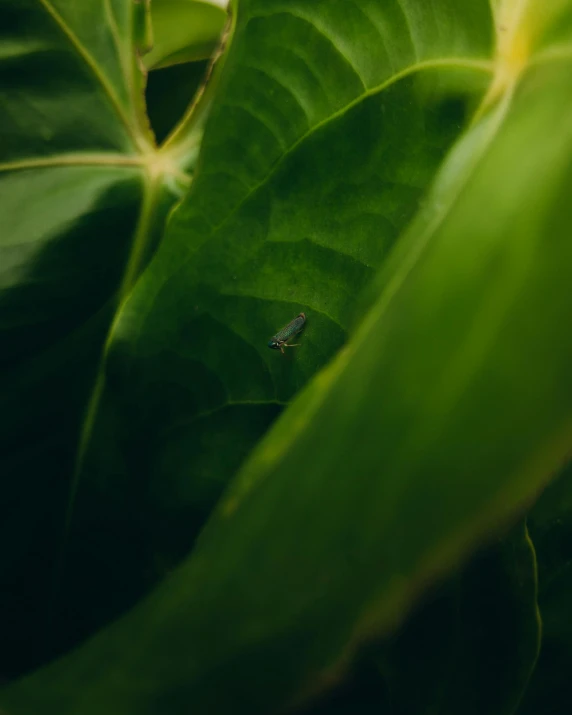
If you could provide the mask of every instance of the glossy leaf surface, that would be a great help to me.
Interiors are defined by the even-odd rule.
[[[208,59],[216,47],[225,22],[225,10],[213,3],[193,0],[153,0],[151,7],[151,18],[153,30],[153,44],[151,49],[145,56],[143,61],[147,69],[166,67],[171,65]]]

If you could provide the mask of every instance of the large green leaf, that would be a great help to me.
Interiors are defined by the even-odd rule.
[[[534,548],[522,521],[506,535],[479,551],[443,584],[430,589],[407,623],[388,640],[365,649],[346,681],[302,710],[303,715],[367,715],[374,713],[388,715],[455,715],[462,713],[481,715],[507,715],[513,713],[524,691],[537,658],[540,638],[540,623],[537,604],[536,562]]]
[[[392,715],[424,715],[430,713],[480,715],[509,715],[513,713],[525,689],[537,658],[540,642],[540,622],[537,603],[536,558],[525,524],[521,522],[507,536],[479,552],[471,562],[436,592],[395,637],[382,654],[381,669],[389,685]]]
[[[8,110],[2,134],[7,267],[2,303],[8,371],[2,376],[3,451],[3,570],[12,588],[3,590],[2,612],[9,627],[2,653],[10,673],[45,659],[55,646],[18,649],[41,630],[45,613],[37,609],[54,579],[57,601],[48,607],[68,620],[51,624],[60,650],[127,608],[187,551],[225,484],[292,394],[309,383],[232,483],[186,562],[134,611],[66,658],[2,693],[2,702],[16,715],[89,713],[266,712],[302,700],[340,677],[364,641],[394,630],[423,586],[445,572],[533,498],[571,446],[571,341],[562,328],[569,314],[572,136],[570,128],[570,2],[493,3],[460,1],[242,2],[216,100],[203,144],[199,172],[190,194],[173,216],[159,254],[128,296],[156,241],[183,167],[193,163],[205,111],[187,114],[160,151],[154,147],[141,106],[142,82],[132,49],[147,45],[127,3],[11,2],[3,1],[0,46]],[[309,315],[301,346],[284,356],[267,350],[265,340],[302,308]],[[355,298],[380,268],[362,321]],[[65,570],[54,568],[61,532],[65,531]],[[484,97],[466,130],[465,112]],[[462,133],[443,166],[442,156]]]
[[[306,696],[340,676],[362,641],[395,628],[424,584],[450,568],[478,542],[532,499],[571,446],[572,341],[563,329],[569,313],[572,138],[569,36],[550,28],[548,18],[508,2],[500,7],[499,48],[492,87],[473,123],[452,150],[422,208],[384,267],[373,305],[347,344],[301,393],[241,470],[199,539],[191,558],[130,614],[66,658],[5,692],[3,702],[16,713],[183,712],[265,712]],[[110,388],[101,404],[139,436],[122,456],[149,487],[149,500],[196,501],[200,486],[239,462],[234,438],[240,426],[249,442],[245,417],[284,401],[324,364],[344,339],[351,317],[350,299],[383,260],[383,223],[360,220],[370,207],[398,224],[384,236],[391,243],[412,213],[454,131],[428,121],[439,97],[458,97],[459,67],[465,92],[482,69],[489,36],[488,6],[475,3],[382,4],[244,2],[203,146],[201,172],[187,201],[174,217],[162,248],[121,314],[112,336],[107,374]],[[263,340],[301,308],[308,314],[308,329],[292,359],[268,352]],[[262,87],[265,104],[230,114],[230,106],[253,96],[252,86]],[[404,197],[392,186],[401,169],[416,190]],[[97,470],[82,484],[86,496],[103,484]],[[207,437],[220,464],[215,470],[200,443]],[[441,139],[434,160],[420,135]],[[329,201],[330,215],[322,220],[315,206]],[[292,46],[304,54],[300,64],[290,56]],[[122,473],[113,485],[129,493]],[[181,463],[190,464],[185,482]]]
[[[342,345],[355,310],[355,297],[379,267],[416,208],[451,143],[462,129],[468,100],[474,101],[490,82],[490,19],[487,3],[472,6],[468,17],[452,2],[443,3],[438,17],[431,11],[375,2],[352,6],[344,2],[287,4],[243,3],[204,141],[198,174],[189,196],[173,216],[161,251],[115,331],[108,352],[108,389],[102,399],[80,485],[65,588],[70,612],[74,602],[82,602],[89,632],[130,603],[133,593],[145,591],[188,552],[196,534],[225,485],[288,400]],[[300,353],[283,358],[266,347],[267,338],[304,307],[310,317]],[[131,566],[110,567],[118,550]],[[166,147],[180,148],[176,134]]]
[[[570,681],[570,665],[572,661],[572,630],[571,626],[572,582],[572,469],[570,463],[542,496],[532,511],[530,517],[531,531],[538,549],[539,563],[539,601],[543,622],[542,647],[538,665],[525,698],[517,715],[534,715],[539,712],[549,715],[566,715],[572,707],[572,685]]]
[[[1,0],[0,5],[0,93],[2,109],[0,128],[0,287],[1,374],[0,405],[2,586],[0,600],[0,673],[14,673],[42,660],[46,645],[45,629],[54,575],[73,499],[82,431],[88,441],[90,414],[85,415],[102,382],[101,359],[108,333],[118,308],[157,244],[181,172],[175,162],[158,157],[143,105],[143,77],[137,64],[134,7],[129,0],[85,0],[80,3],[63,0]]]
[[[151,4],[151,15],[153,31],[152,47],[144,58],[144,64],[149,69],[169,66],[175,64],[195,61],[209,58],[215,49],[224,26],[226,14],[222,8],[211,2],[200,0],[154,0]]]

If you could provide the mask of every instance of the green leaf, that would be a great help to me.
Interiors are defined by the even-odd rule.
[[[187,108],[190,96],[194,95],[200,88],[207,74],[208,61],[198,61],[174,65],[166,68],[149,72],[147,80],[146,93],[146,100],[149,119],[158,143],[162,143],[166,139],[177,124]]]
[[[510,534],[476,555],[469,564],[438,590],[395,637],[382,656],[381,669],[389,685],[392,715],[418,715],[427,713],[508,715],[515,711],[537,659],[540,642],[540,623],[537,604],[536,563],[534,549],[522,521]]]
[[[171,65],[207,59],[211,56],[216,48],[225,23],[226,14],[223,8],[209,2],[193,0],[154,0],[151,5],[151,19],[153,30],[153,47],[145,56],[143,61],[147,69],[166,67]]]
[[[134,45],[139,55],[149,52],[153,44],[153,30],[151,18],[151,0],[134,0],[134,15],[133,19],[134,31]]]
[[[532,715],[541,712],[551,715],[564,715],[569,712],[572,702],[572,688],[569,675],[572,658],[572,633],[570,617],[570,605],[572,601],[572,469],[569,464],[559,475],[555,481],[544,493],[530,514],[531,532],[534,538],[539,558],[539,602],[543,623],[542,646],[538,665],[522,704],[517,715]]]
[[[162,249],[117,325],[108,351],[107,384],[84,463],[67,563],[65,612],[81,601],[89,632],[133,603],[125,594],[143,593],[191,549],[195,537],[228,481],[294,393],[320,369],[342,345],[355,314],[354,298],[386,258],[399,234],[416,211],[439,164],[465,122],[467,106],[486,90],[492,64],[479,58],[490,52],[490,19],[487,3],[471,8],[467,26],[463,13],[443,3],[443,31],[436,46],[430,42],[437,19],[425,11],[405,17],[399,7],[365,3],[372,22],[346,4],[300,4],[295,18],[279,3],[272,13],[268,4],[242,3],[201,151],[200,167],[188,197],[171,218]],[[267,339],[302,309],[310,315],[302,346],[283,357],[268,350]],[[119,577],[110,565],[117,551],[130,556]],[[344,55],[351,47],[362,83]],[[353,46],[356,31],[362,32],[368,42]],[[78,639],[77,616],[67,629]],[[291,62],[292,51],[307,58]],[[416,29],[411,40],[406,18]],[[111,580],[119,586],[108,589],[101,585]],[[177,147],[176,135],[165,148]],[[389,42],[392,31],[402,42]],[[317,70],[324,89],[317,90]]]
[[[43,661],[47,647],[45,631],[55,573],[76,483],[81,435],[89,433],[88,407],[102,381],[102,356],[108,333],[120,305],[157,244],[168,211],[176,197],[170,189],[181,176],[176,163],[158,160],[142,102],[144,85],[134,49],[135,36],[134,4],[127,0],[95,0],[72,3],[62,0],[1,0],[0,5],[0,92],[3,114],[0,130],[0,225],[0,318],[2,371],[0,376],[1,524],[3,586],[0,598],[0,673],[12,674]]]
[[[388,634],[399,624],[426,583],[444,574],[534,498],[572,441],[570,360],[572,345],[563,327],[569,315],[572,135],[567,118],[572,110],[570,34],[554,28],[539,4],[498,3],[496,51],[489,3],[329,2],[243,1],[202,147],[199,173],[188,197],[173,215],[159,253],[128,297],[151,226],[154,201],[196,148],[196,116],[189,112],[159,152],[137,141],[133,154],[149,188],[119,287],[104,318],[97,342],[88,323],[53,352],[30,377],[10,376],[9,427],[17,438],[12,481],[77,461],[70,499],[59,491],[53,503],[68,503],[70,539],[90,578],[75,592],[92,621],[94,603],[109,617],[113,583],[100,578],[96,559],[128,572],[134,542],[143,533],[143,555],[127,578],[148,569],[150,552],[168,568],[180,555],[182,537],[162,544],[159,531],[176,522],[166,541],[187,525],[192,539],[226,481],[285,402],[306,385],[241,470],[204,529],[189,559],[136,608],[73,653],[2,692],[2,703],[13,715],[170,712],[269,712],[301,701],[340,678],[365,640]],[[28,425],[38,434],[61,401],[70,424],[56,459],[30,448]],[[284,356],[266,349],[265,340],[302,309],[309,318],[300,346]],[[30,554],[43,536],[16,516],[10,522]],[[382,266],[367,314],[355,316],[357,294]],[[81,391],[64,367],[84,363],[80,347],[93,359]],[[103,53],[99,80],[76,101],[98,97],[111,55]],[[113,36],[113,26],[92,15],[82,28]],[[133,138],[146,135],[134,92],[127,108],[139,122]],[[40,384],[43,401],[31,417],[31,387]],[[562,28],[571,28],[569,4],[558,3]],[[463,125],[466,110],[483,97],[469,128]],[[109,515],[114,538],[98,550]],[[45,514],[49,478],[35,508]],[[68,120],[60,104],[50,123]],[[85,605],[92,578],[101,587]],[[33,564],[26,583],[36,582]]]
[[[293,711],[298,715],[380,715],[393,715],[392,704],[389,691],[380,675],[379,669],[372,659],[362,658],[350,676],[331,690],[323,693],[321,697],[312,700],[302,707],[298,707]]]

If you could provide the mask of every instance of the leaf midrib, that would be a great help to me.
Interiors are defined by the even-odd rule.
[[[283,162],[303,143],[316,132],[355,107],[368,98],[384,90],[404,78],[419,71],[443,67],[452,69],[463,68],[475,69],[492,74],[494,70],[494,62],[487,60],[471,60],[460,58],[446,58],[422,61],[415,63],[399,71],[375,87],[366,90],[349,103],[313,126],[296,140],[283,154],[257,184],[252,187],[222,220],[219,224],[215,225],[210,233],[210,237],[217,233],[250,198],[254,194],[266,185],[266,184],[279,169]],[[211,412],[215,413],[232,403],[228,400],[213,408]],[[275,404],[275,399],[270,398],[266,400],[261,400],[258,404],[262,405]],[[123,304],[118,307],[114,323],[117,323]],[[113,341],[113,327],[109,335],[108,344]],[[186,264],[194,254],[193,250],[184,262]],[[193,420],[200,417],[201,413],[193,416]]]
[[[210,235],[217,233],[252,196],[265,186],[268,182],[278,171],[282,165],[298,148],[303,143],[321,129],[342,116],[367,99],[378,94],[402,79],[421,71],[439,68],[452,69],[473,69],[493,75],[494,70],[494,63],[490,60],[483,60],[459,58],[442,58],[421,61],[414,63],[392,75],[381,83],[361,93],[350,102],[312,126],[287,148],[277,161],[272,165],[270,169],[257,183],[252,186],[219,223],[213,226]],[[191,256],[196,252],[191,249]],[[195,251],[200,247],[196,244]]]

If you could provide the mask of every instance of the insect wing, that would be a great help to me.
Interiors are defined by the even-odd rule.
[[[272,339],[278,342],[284,342],[300,332],[304,325],[306,320],[305,314],[301,313],[277,333]]]

